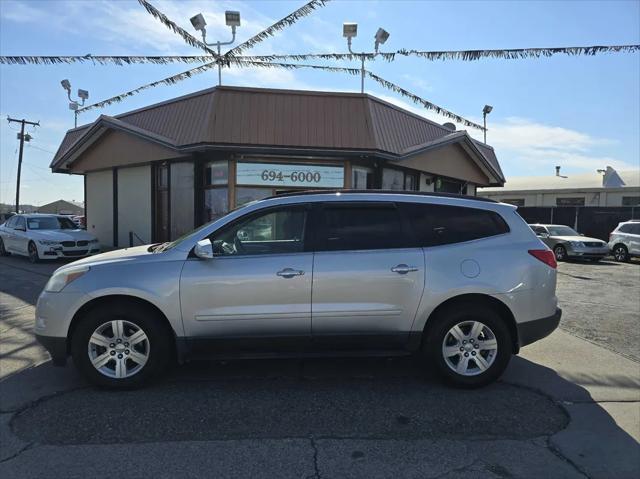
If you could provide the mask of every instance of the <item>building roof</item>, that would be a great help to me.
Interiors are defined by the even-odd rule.
[[[109,128],[122,129],[181,151],[190,151],[212,147],[222,148],[255,147],[292,149],[377,155],[397,159],[426,147],[434,141],[451,136],[453,132],[446,127],[372,96],[366,94],[266,89],[218,86],[112,117],[103,115],[93,123],[68,131],[50,165],[54,171],[64,171],[73,154],[82,150],[84,143]],[[474,140],[464,131],[458,131],[453,140],[473,144],[499,184],[505,180],[493,148]]]
[[[565,177],[553,175],[545,176],[511,177],[506,182],[503,187],[488,187],[479,189],[479,193],[504,193],[520,191],[553,190],[574,190],[579,189],[640,187],[640,170],[632,170],[618,171],[608,166],[604,174],[596,171],[586,173],[570,174]]]

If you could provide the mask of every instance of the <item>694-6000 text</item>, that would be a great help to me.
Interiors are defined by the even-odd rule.
[[[295,171],[290,174],[283,174],[282,171],[270,170],[264,170],[261,174],[262,181],[278,181],[283,182],[287,179],[293,182],[304,183],[321,183],[321,174],[318,172],[303,172],[305,171],[295,172]]]

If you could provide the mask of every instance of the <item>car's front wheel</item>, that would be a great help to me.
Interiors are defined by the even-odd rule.
[[[114,388],[132,388],[137,387],[157,376],[165,370],[172,355],[171,333],[159,316],[152,311],[136,304],[123,304],[121,305],[93,309],[80,319],[71,339],[71,352],[75,364],[82,374],[91,382],[99,386]]]
[[[7,256],[11,254],[6,250],[6,249],[3,241],[1,237],[0,239],[0,256]]]
[[[565,261],[567,258],[567,253],[566,248],[562,245],[558,245],[554,247],[554,253],[557,261]]]
[[[613,248],[613,255],[615,260],[619,262],[625,262],[629,260],[629,256],[628,251],[625,245],[621,244],[617,245]]]
[[[429,356],[437,371],[446,382],[456,387],[475,388],[484,386],[499,378],[507,366],[512,355],[512,338],[502,317],[489,306],[468,304],[446,309],[430,320],[435,321],[427,339],[424,352]]]
[[[37,263],[41,260],[40,259],[38,251],[36,244],[32,241],[30,241],[28,245],[28,257],[30,262],[33,263]]]

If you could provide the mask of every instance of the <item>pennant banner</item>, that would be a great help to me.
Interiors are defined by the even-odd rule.
[[[172,21],[147,1],[145,0],[137,0],[146,10],[149,13],[174,32],[183,38],[186,43],[192,46],[197,47],[217,58],[218,54],[212,50],[203,42],[197,39]]]
[[[595,46],[552,48],[485,50],[437,51],[400,50],[396,52],[381,53],[377,55],[387,61],[393,61],[398,56],[416,56],[430,61],[443,60],[475,61],[485,58],[508,59],[519,59],[549,57],[560,54],[564,54],[572,56],[583,55],[590,56],[607,53],[633,53],[640,52],[640,45],[612,45],[610,46]],[[0,56],[0,64],[26,64],[45,65],[65,63],[80,63],[91,62],[102,65],[113,64],[118,65],[139,64],[204,63],[214,61],[217,55],[152,56],[94,56],[90,54],[82,56]],[[228,65],[234,63],[234,59],[246,61],[257,61],[264,62],[280,60],[296,61],[317,60],[360,60],[362,54],[340,53],[325,53],[323,54],[282,54],[247,56],[221,57],[221,61]],[[365,59],[371,60],[376,57],[375,53],[364,53]]]
[[[419,104],[430,110],[434,111],[439,114],[451,119],[466,126],[472,127],[480,130],[484,130],[484,127],[466,119],[452,112],[414,94],[391,82],[380,77],[367,70],[366,72],[367,76],[383,86],[384,87],[399,94],[404,97],[409,99],[415,103]]]
[[[122,94],[107,99],[78,109],[78,114],[97,108],[102,108],[111,104],[119,102],[142,91],[158,86],[165,85],[172,85],[186,79],[209,70],[217,66],[215,62],[212,62],[186,71],[139,87]],[[322,70],[326,71],[347,73],[351,75],[359,75],[361,70],[353,68],[331,67],[318,65],[296,64],[257,62],[238,60],[235,64],[240,67],[277,68],[281,68],[290,70],[302,68]]]

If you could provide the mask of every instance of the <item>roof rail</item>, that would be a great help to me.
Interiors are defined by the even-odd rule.
[[[484,202],[497,203],[499,202],[489,198],[450,193],[422,192],[416,191],[394,190],[370,189],[365,190],[359,189],[316,189],[314,190],[293,191],[271,196],[266,199],[285,197],[299,196],[323,194],[380,194],[399,195],[454,198]]]

